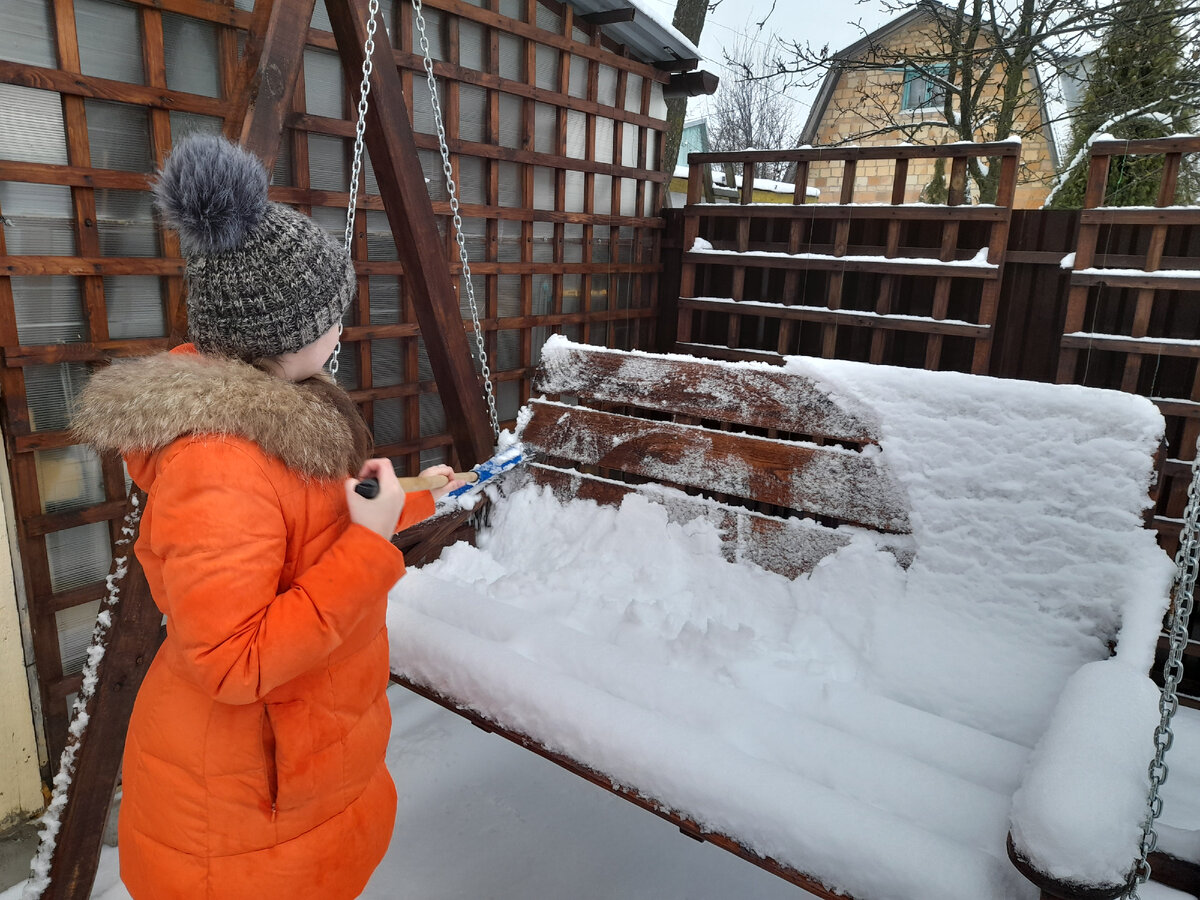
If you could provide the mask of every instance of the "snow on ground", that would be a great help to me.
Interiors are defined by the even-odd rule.
[[[498,737],[484,733],[461,718],[399,687],[389,690],[394,726],[388,754],[390,769],[399,789],[398,819],[388,854],[362,896],[362,900],[732,900],[797,900],[811,895],[717,848],[688,839],[670,824]],[[118,878],[116,849],[105,847],[92,896],[93,900],[131,900]],[[0,893],[0,900],[20,900],[20,885]]]
[[[397,585],[389,618],[394,668],[471,706],[765,854],[795,864],[835,887],[869,898],[1032,897],[1032,888],[1014,875],[1004,850],[1011,800],[1064,683],[1082,664],[1109,656],[1106,640],[1126,620],[1118,651],[1123,663],[1146,668],[1172,567],[1140,523],[1162,419],[1149,401],[1126,394],[798,358],[788,365],[856,407],[865,404],[879,415],[883,459],[907,495],[918,556],[907,573],[868,536],[860,536],[798,581],[720,559],[715,529],[702,522],[673,524],[660,506],[634,495],[618,510],[576,501],[567,507],[530,485],[503,498],[477,549],[460,543]]]

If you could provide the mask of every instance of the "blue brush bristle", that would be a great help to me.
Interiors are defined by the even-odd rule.
[[[477,482],[465,485],[451,492],[448,496],[453,497],[458,497],[484,484],[498,475],[513,468],[521,463],[525,457],[519,446],[509,449],[486,461],[474,467],[472,471],[478,473],[479,477]]]

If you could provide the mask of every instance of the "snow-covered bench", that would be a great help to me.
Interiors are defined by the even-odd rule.
[[[441,702],[673,820],[687,831],[767,866],[823,897],[1020,899],[1038,894],[1010,863],[1005,846],[1010,828],[1021,859],[1065,881],[1094,884],[1128,870],[1136,853],[1156,703],[1146,675],[1167,597],[1171,563],[1142,524],[1163,420],[1149,400],[1115,392],[801,358],[777,367],[616,352],[552,339],[543,352],[542,390],[559,398],[531,403],[521,437],[539,455],[521,487],[507,487],[476,547],[458,543],[396,586],[389,616],[394,676]],[[1136,737],[1085,750],[1096,707]],[[1100,779],[1064,782],[1063,767]],[[1077,803],[1085,815],[1063,817],[1061,807]]]

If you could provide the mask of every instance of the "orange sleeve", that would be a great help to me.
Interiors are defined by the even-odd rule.
[[[406,501],[395,529],[396,533],[402,531],[430,517],[435,512],[435,503],[431,491],[417,491],[406,495]]]
[[[368,615],[384,622],[386,593],[404,573],[403,555],[391,543],[365,527],[351,523],[318,559],[281,592],[280,579],[287,547],[286,527],[278,495],[253,454],[225,443],[190,444],[167,462],[154,485],[150,548],[162,561],[162,578],[166,596],[158,599],[168,616],[168,627],[184,661],[184,674],[216,700],[234,704],[253,702],[320,662]]]

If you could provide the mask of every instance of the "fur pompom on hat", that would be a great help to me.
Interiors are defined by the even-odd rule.
[[[267,201],[268,173],[258,157],[216,135],[194,135],[181,142],[170,155],[154,187],[155,199],[167,225],[177,230],[187,263],[189,336],[199,350],[249,361],[295,351],[315,341],[340,320],[353,297],[356,286],[353,265],[345,249],[310,218],[286,206]]]

